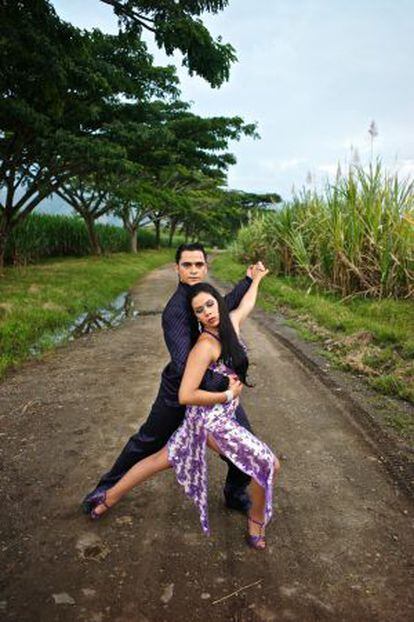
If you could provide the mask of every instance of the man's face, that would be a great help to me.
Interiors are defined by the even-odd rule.
[[[190,285],[194,285],[201,282],[205,279],[208,269],[204,254],[200,251],[183,251],[178,264],[176,264],[176,270],[179,276],[179,282]]]

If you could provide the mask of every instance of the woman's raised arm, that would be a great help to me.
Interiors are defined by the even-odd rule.
[[[252,273],[252,282],[249,288],[243,297],[238,307],[230,313],[231,318],[237,333],[239,327],[253,310],[256,303],[259,285],[262,279],[268,274],[269,270],[267,269],[260,262],[254,266]]]

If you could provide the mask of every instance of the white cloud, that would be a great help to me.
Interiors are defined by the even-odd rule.
[[[322,164],[317,167],[318,171],[320,171],[329,174],[327,175],[335,176],[337,172],[338,168],[338,163],[332,164],[333,163],[328,163],[326,164]]]
[[[293,158],[291,159],[284,160],[280,162],[279,161],[279,166],[280,170],[284,171],[296,168],[306,163],[308,161],[304,158]]]
[[[393,168],[396,173],[401,177],[414,177],[414,159],[405,159],[396,162]]]
[[[296,168],[305,164],[308,160],[304,158],[291,158],[283,160],[269,159],[264,159],[260,160],[260,165],[266,170],[275,172],[291,170]]]

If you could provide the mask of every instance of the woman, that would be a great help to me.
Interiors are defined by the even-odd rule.
[[[189,297],[193,313],[193,321],[198,324],[201,333],[189,355],[179,391],[179,402],[187,406],[184,422],[162,450],[141,461],[131,468],[115,486],[96,495],[95,507],[91,514],[92,518],[98,518],[137,484],[159,471],[173,467],[179,482],[198,507],[203,531],[209,533],[207,505],[207,480],[206,445],[229,459],[252,478],[250,491],[252,504],[248,520],[248,545],[258,550],[266,548],[264,530],[272,515],[272,487],[274,471],[279,469],[279,463],[269,448],[236,422],[235,413],[243,384],[247,384],[246,379],[248,360],[245,349],[239,338],[240,326],[254,308],[259,284],[268,271],[255,268],[252,283],[237,309],[229,313],[220,294],[209,283],[202,283],[192,286]],[[199,388],[207,368],[229,377],[229,390],[221,392],[209,392]]]

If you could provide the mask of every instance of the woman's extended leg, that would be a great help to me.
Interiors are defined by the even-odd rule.
[[[154,454],[142,460],[131,468],[114,486],[106,491],[105,503],[101,503],[95,507],[93,511],[95,516],[99,516],[105,512],[110,507],[116,503],[129,491],[138,484],[144,481],[160,471],[170,468],[171,466],[168,460],[168,448],[166,446]]]
[[[239,468],[245,468],[247,473],[251,476],[250,492],[251,502],[252,503],[249,515],[248,529],[249,535],[256,537],[255,548],[265,548],[264,529],[267,521],[266,512],[266,492],[263,480],[263,475],[266,470],[271,471],[275,476],[280,468],[279,461],[263,443],[260,459],[254,457],[261,442],[257,439],[249,432],[242,430],[247,433],[238,437],[238,447],[239,453],[233,450],[227,443],[231,436],[229,428],[225,436],[220,438],[220,447],[214,437],[214,433],[209,433],[207,438],[208,446],[218,453],[227,455],[231,459],[233,458]],[[260,472],[262,483],[258,482]]]

